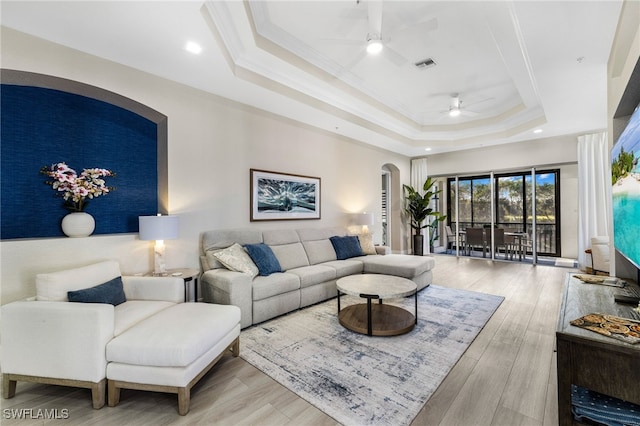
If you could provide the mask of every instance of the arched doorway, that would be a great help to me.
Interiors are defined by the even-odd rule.
[[[402,229],[401,214],[402,210],[401,195],[400,170],[394,164],[384,164],[381,172],[382,182],[382,190],[381,199],[383,244],[391,248],[392,252],[399,253],[403,251],[402,238]]]

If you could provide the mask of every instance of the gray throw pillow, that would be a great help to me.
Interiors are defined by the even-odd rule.
[[[233,245],[222,250],[213,253],[212,255],[229,270],[249,274],[252,278],[259,274],[259,270],[245,249],[237,243],[234,243]]]

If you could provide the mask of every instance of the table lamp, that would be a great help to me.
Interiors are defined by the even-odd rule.
[[[364,212],[366,213],[361,213],[353,214],[353,220],[354,224],[362,226],[362,234],[368,234],[369,232],[368,226],[374,224],[374,217],[373,213],[368,213]]]
[[[164,245],[164,240],[173,239],[178,239],[178,216],[164,215],[159,214],[155,216],[139,216],[139,236],[140,240],[155,240],[154,253],[154,275],[166,275],[166,267],[164,259],[165,246]]]

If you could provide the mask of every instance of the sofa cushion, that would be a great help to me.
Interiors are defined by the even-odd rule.
[[[300,286],[300,280],[297,275],[286,273],[275,273],[268,276],[258,276],[254,278],[252,285],[252,297],[254,301],[261,300],[289,292],[299,290]]]
[[[68,301],[68,292],[83,289],[101,284],[121,275],[118,262],[114,261],[106,261],[74,269],[68,269],[61,271],[36,275],[36,300],[41,301]]]
[[[380,256],[368,256],[361,258],[364,264],[364,273],[372,273],[392,275],[411,279],[425,272],[430,270],[435,266],[435,262],[434,258],[425,256],[418,256],[395,254]]]
[[[186,367],[206,352],[238,325],[240,321],[240,311],[238,307],[231,305],[219,305],[203,303],[176,304],[153,315],[122,333],[107,344],[106,353],[107,361],[133,365],[172,367]]]
[[[259,270],[245,249],[237,243],[235,243],[228,248],[212,253],[212,254],[218,261],[228,269],[234,271],[245,273],[253,277],[259,274]]]
[[[363,254],[368,255],[374,255],[378,254],[375,247],[371,234],[360,234],[357,235]]]
[[[330,240],[326,239],[310,241],[303,241],[303,245],[305,249],[309,262],[312,265],[337,260],[336,253]]]
[[[300,239],[296,231],[292,229],[277,229],[273,230],[263,230],[263,242],[269,246],[289,244],[293,243],[300,242]]]
[[[323,265],[312,265],[288,270],[287,272],[298,276],[300,280],[300,288],[305,288],[313,285],[322,283],[336,279],[336,269]]]
[[[126,302],[126,299],[123,287],[122,279],[119,276],[102,284],[85,289],[70,291],[67,294],[69,302],[94,303],[99,303],[110,304],[116,306]]]
[[[336,278],[344,277],[350,275],[359,274],[363,272],[364,265],[362,261],[354,259],[349,259],[345,260],[337,260],[323,263],[323,265],[336,269]]]
[[[117,336],[139,322],[153,315],[158,312],[175,305],[175,303],[166,301],[148,301],[130,300],[115,307],[114,314],[114,336]]]
[[[288,270],[309,265],[308,257],[301,242],[279,245],[272,245],[270,247],[277,259],[283,271],[288,271]]]
[[[347,235],[347,228],[324,228],[305,228],[296,230],[301,242],[309,241],[322,240],[328,240],[332,236],[342,236]]]
[[[357,236],[334,236],[330,238],[330,240],[336,253],[337,260],[342,260],[350,258],[360,256],[364,256],[358,240]]]
[[[256,229],[222,229],[218,230],[205,231],[202,235],[202,248],[205,253],[210,250],[219,249],[223,249],[237,243],[243,246],[247,244],[255,244],[263,242],[261,231]]]
[[[278,261],[270,247],[262,242],[258,244],[249,244],[245,246],[249,255],[257,267],[261,276],[267,276],[273,273],[282,272],[282,269]]]

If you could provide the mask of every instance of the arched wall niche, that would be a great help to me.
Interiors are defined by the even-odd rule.
[[[134,233],[138,231],[137,216],[168,212],[167,134],[167,117],[159,112],[131,99],[98,87],[59,77],[16,70],[2,69],[0,73],[2,104],[1,189],[2,195],[1,239],[63,237],[59,222],[67,212],[51,187],[44,184],[48,177],[39,173],[41,167],[63,161],[79,173],[85,168],[99,167],[113,170],[117,175],[113,178],[107,178],[107,184],[117,189],[106,196],[90,200],[87,211],[96,218],[96,234]]]

